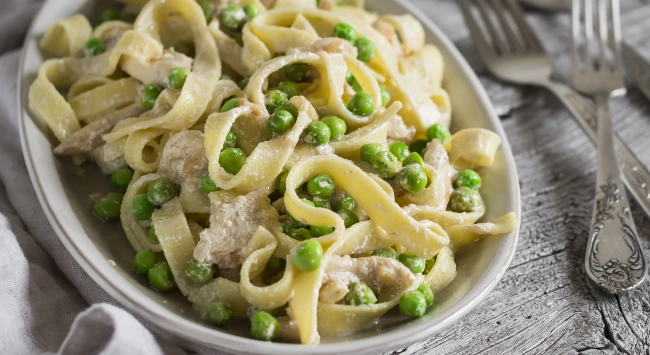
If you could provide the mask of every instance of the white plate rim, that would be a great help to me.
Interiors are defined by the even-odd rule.
[[[75,238],[69,235],[61,222],[53,212],[53,202],[49,201],[44,193],[40,178],[36,172],[35,162],[26,135],[26,123],[29,119],[22,87],[27,44],[33,39],[34,21],[26,35],[21,53],[17,81],[17,101],[21,146],[29,175],[39,201],[50,224],[66,249],[83,269],[102,289],[136,315],[169,332],[211,348],[219,348],[249,353],[262,354],[276,353],[289,354],[320,354],[345,353],[356,354],[390,350],[409,345],[435,334],[446,328],[468,313],[484,300],[500,280],[513,259],[517,246],[521,221],[521,206],[519,185],[513,186],[515,209],[517,216],[517,228],[513,235],[512,242],[508,247],[508,254],[499,271],[489,278],[479,280],[482,290],[472,298],[463,302],[459,302],[442,313],[442,318],[435,324],[422,323],[407,329],[396,329],[387,336],[375,336],[353,341],[312,346],[293,344],[262,342],[222,332],[216,332],[217,341],[220,336],[224,342],[206,341],[204,335],[214,336],[212,329],[177,316],[151,300],[137,290],[130,292],[122,290],[91,262],[75,242]],[[434,34],[443,46],[445,51],[456,61],[478,95],[481,108],[489,117],[502,141],[501,148],[505,156],[508,173],[513,181],[518,181],[516,167],[510,146],[502,126],[486,93],[477,76],[452,42],[427,16],[407,0],[389,0],[396,3],[420,21],[425,28]],[[46,6],[51,0],[47,0],[33,20],[41,17]]]

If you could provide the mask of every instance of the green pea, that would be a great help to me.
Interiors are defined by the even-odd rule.
[[[389,102],[390,102],[391,98],[391,96],[385,86],[380,86],[382,102],[382,107],[386,107]]]
[[[140,104],[143,109],[148,110],[152,109],[154,105],[156,100],[164,88],[155,84],[148,84],[144,86],[142,95],[140,99]]]
[[[334,202],[333,206],[335,210],[346,209],[351,210],[353,211],[356,205],[355,201],[351,196],[347,195],[343,195]]]
[[[305,198],[303,198],[300,200],[304,203],[313,207],[315,207],[315,206],[314,202],[311,201]]]
[[[240,6],[233,4],[229,4],[221,9],[220,19],[220,23],[226,27],[234,29],[237,29],[242,21],[246,16],[245,12],[243,10]]]
[[[208,23],[209,25],[212,20],[215,10],[214,6],[211,2],[205,1],[198,1],[198,3],[203,11],[206,21],[207,25]]]
[[[298,86],[293,82],[281,82],[278,86],[278,90],[279,90],[286,94],[288,98],[289,99],[300,94]]]
[[[295,82],[299,82],[303,80],[307,75],[309,69],[309,65],[305,63],[293,63],[285,66],[284,69],[288,79]]]
[[[346,134],[347,128],[346,122],[342,119],[333,115],[329,115],[322,118],[321,122],[325,123],[330,128],[331,134],[330,140],[335,140]]]
[[[208,194],[212,192],[218,191],[222,190],[218,187],[216,185],[209,175],[210,174],[206,174],[201,177],[201,187],[204,193]]]
[[[293,248],[291,252],[293,262],[296,267],[302,271],[309,272],[316,270],[320,265],[322,260],[323,252],[321,244],[317,241],[313,239],[303,241]],[[313,229],[312,234],[313,236]]]
[[[233,148],[235,148],[237,143],[237,139],[235,135],[232,131],[229,131],[227,134],[224,144],[222,149]]]
[[[368,62],[372,60],[375,55],[376,49],[373,43],[368,39],[363,37],[358,39],[354,42],[354,46],[357,48],[358,54],[357,59],[363,62]]]
[[[478,190],[481,185],[481,179],[480,175],[473,170],[469,169],[458,171],[458,175],[454,181],[453,186],[456,188],[463,186],[470,188],[474,190]]]
[[[214,278],[216,271],[216,265],[209,263],[199,263],[196,259],[192,259],[188,265],[185,271],[185,275],[192,280],[195,284],[202,284],[207,282]]]
[[[250,3],[252,4],[245,5],[243,8],[244,13],[245,13],[248,18],[251,19],[257,16],[260,12],[259,8],[255,5],[257,4]]]
[[[270,314],[265,311],[258,311],[253,317],[251,321],[251,335],[256,339],[266,341],[270,341],[278,335],[280,331],[280,325],[276,318]]]
[[[105,47],[103,42],[100,38],[96,37],[91,37],[93,38],[88,39],[84,46],[84,55],[87,57],[95,56],[105,52]]]
[[[292,230],[288,235],[292,238],[301,241],[307,240],[312,238],[312,234],[311,234],[310,230],[303,228],[297,228],[299,229]]]
[[[151,203],[155,205],[160,206],[174,198],[176,193],[174,187],[171,183],[167,178],[160,178],[150,183],[147,189],[147,197]]]
[[[337,211],[337,214],[343,219],[345,227],[348,228],[355,224],[359,222],[359,218],[357,214],[354,211],[346,209],[342,209]]]
[[[391,258],[397,260],[398,260],[398,255],[396,251],[391,247],[386,247],[388,248],[381,249],[374,251],[372,255],[377,256]]]
[[[206,318],[209,322],[218,326],[223,326],[232,319],[233,313],[231,305],[227,302],[220,300],[216,299],[208,303],[206,307]]]
[[[226,112],[230,110],[239,106],[241,98],[236,98],[238,97],[230,99],[223,104],[221,108],[221,112]]]
[[[422,158],[419,153],[415,152],[414,152],[409,155],[402,161],[402,165],[404,166],[413,165],[417,165],[421,167],[424,167],[424,163]]]
[[[103,23],[109,21],[113,21],[120,20],[120,13],[117,11],[113,9],[110,9],[103,11],[101,15],[100,16],[100,23]]]
[[[237,174],[245,164],[246,160],[246,156],[243,151],[237,148],[229,148],[224,150],[220,154],[219,159],[219,163],[223,168],[227,172],[231,174]]]
[[[439,139],[442,143],[446,143],[444,142],[451,137],[451,133],[450,132],[446,127],[439,123],[436,123],[428,128],[427,131],[427,139],[428,141],[432,141],[434,139]]]
[[[418,139],[416,140],[415,140],[410,144],[409,149],[411,152],[415,152],[419,154],[422,158],[424,155],[425,150],[426,152],[426,147],[428,142],[426,140]]]
[[[429,306],[433,304],[434,299],[434,295],[429,286],[425,284],[420,284],[418,288],[417,289],[424,297],[426,302],[426,306]]]
[[[399,162],[397,158],[391,153],[387,151],[381,151],[372,158],[371,163],[374,169],[380,177],[384,178],[389,178],[397,174],[399,170]]]
[[[278,107],[274,110],[274,112],[279,111],[286,111],[290,113],[295,118],[297,118],[299,113],[298,112],[297,108],[292,104],[288,102]]]
[[[250,80],[250,76],[247,76],[240,81],[238,85],[239,86],[241,90],[245,90]]]
[[[175,44],[173,44],[172,47],[173,48],[175,52],[187,55],[189,55],[190,51],[190,50],[186,45],[179,43]]]
[[[345,299],[346,304],[354,306],[358,306],[375,304],[377,303],[377,299],[374,293],[370,287],[366,283],[362,282],[353,282],[348,285],[349,292],[346,294]]]
[[[286,264],[286,260],[279,258],[275,257],[271,257],[267,263],[266,269],[270,271],[281,271],[279,270],[285,269]]]
[[[423,272],[425,275],[429,273],[435,264],[437,257],[437,255],[430,259],[426,260],[425,264],[425,268]]]
[[[166,291],[171,289],[174,285],[174,278],[170,268],[167,262],[161,262],[154,265],[148,272],[148,279],[150,283],[153,288],[159,291]]]
[[[372,114],[374,110],[374,103],[372,97],[368,93],[362,92],[356,92],[350,99],[347,105],[348,110],[353,113],[360,116],[368,116]]]
[[[122,166],[114,171],[111,176],[111,183],[115,188],[119,190],[126,191],[134,175],[134,171],[127,166]]]
[[[135,256],[133,264],[135,271],[140,274],[148,274],[149,270],[155,266],[156,262],[156,258],[153,252],[146,250],[140,250]]]
[[[404,167],[400,172],[399,183],[403,188],[409,192],[414,193],[419,193],[425,189],[428,181],[428,177],[419,165],[412,164]]]
[[[315,207],[322,208],[331,209],[329,198],[324,198],[316,196],[317,197],[313,197],[313,202],[315,206]]]
[[[346,81],[352,88],[355,92],[361,92],[364,90],[363,89],[356,79],[349,70],[346,75]]]
[[[185,82],[190,71],[188,68],[182,67],[174,67],[168,74],[166,78],[165,83],[167,87],[176,90],[181,90]]]
[[[219,80],[228,80],[233,81],[233,80],[229,75],[223,74],[222,74]]]
[[[377,154],[385,149],[381,144],[377,143],[367,143],[369,144],[364,144],[360,149],[360,156],[362,161],[369,163],[371,163],[373,157]]]
[[[314,237],[318,237],[330,234],[334,231],[334,228],[330,226],[314,226],[313,224],[310,228],[311,235]]]
[[[265,105],[269,112],[273,112],[277,107],[282,105],[288,101],[288,96],[283,91],[277,90],[271,90],[266,94],[265,101]]]
[[[268,120],[266,126],[268,131],[273,134],[277,135],[281,135],[288,131],[292,128],[295,123],[295,118],[290,112],[282,110],[274,112]]]
[[[280,174],[278,186],[278,191],[283,195],[285,194],[286,190],[286,180],[289,172],[288,171],[284,171]]]
[[[316,197],[329,198],[332,194],[334,192],[335,184],[333,180],[330,175],[324,174],[320,174],[310,179],[307,185],[307,188],[310,195]]]
[[[356,32],[352,26],[346,23],[341,22],[341,23],[336,24],[333,29],[333,36],[336,37],[344,39],[353,43],[356,37]]]
[[[94,215],[103,221],[106,221],[111,219],[115,219],[120,217],[120,210],[123,198],[123,195],[119,193],[108,193],[96,202],[94,206]]]
[[[392,154],[396,156],[399,161],[403,161],[410,153],[408,146],[405,144],[399,141],[394,141],[396,142],[392,142],[389,146],[389,150]]]
[[[419,274],[423,272],[425,267],[425,260],[421,258],[410,252],[406,252],[399,255],[398,260],[410,270],[414,274]]]
[[[151,241],[155,243],[159,243],[159,240],[157,235],[155,231],[155,229],[152,225],[152,227],[150,227],[148,232],[148,236]]]
[[[450,197],[448,204],[447,209],[451,211],[460,213],[463,212],[474,212],[480,207],[481,203],[481,199],[480,195],[477,191],[465,186],[461,186],[453,191]]]
[[[135,196],[132,205],[132,212],[135,218],[139,220],[145,220],[150,219],[152,215],[156,208],[157,207],[148,200],[146,192]]]
[[[412,291],[408,291],[403,294],[400,299],[399,305],[400,311],[403,315],[411,317],[419,317],[423,316],[426,311],[426,300],[424,295],[418,291],[414,290]]]
[[[327,124],[321,121],[312,121],[306,129],[307,134],[305,137],[305,141],[315,146],[327,144],[329,141],[332,133],[331,130]]]

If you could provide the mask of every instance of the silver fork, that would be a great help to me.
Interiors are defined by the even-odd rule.
[[[549,80],[552,70],[551,61],[533,32],[524,19],[522,11],[516,0],[461,0],[460,5],[475,45],[480,55],[490,71],[500,80],[521,84],[545,87],[555,94],[567,108],[592,140],[596,139],[597,124],[596,113],[592,105],[587,102],[577,93],[566,85]],[[615,137],[618,159],[625,184],[635,199],[650,218],[650,173],[619,137]],[[477,5],[479,17],[487,26],[492,42],[481,28],[471,11],[473,2]],[[508,12],[514,21],[509,23],[505,17]],[[491,9],[495,16],[488,16]],[[503,29],[497,34],[497,28]]]
[[[626,95],[622,70],[619,4],[618,0],[597,0],[597,33],[594,39],[593,0],[572,0],[572,77],[573,85],[577,90],[594,98],[597,107],[598,125],[598,163],[596,200],[594,207],[585,263],[587,274],[591,279],[608,292],[618,294],[627,292],[639,286],[645,280],[647,268],[624,190],[620,170],[616,159],[609,107],[610,98]],[[580,19],[584,17],[584,27]]]

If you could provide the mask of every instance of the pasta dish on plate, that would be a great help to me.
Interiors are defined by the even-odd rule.
[[[53,153],[71,158],[78,165],[92,159],[109,178],[115,190],[92,194],[97,223],[119,220],[135,253],[133,271],[160,293],[177,288],[209,324],[221,327],[248,320],[253,338],[318,345],[320,338],[346,335],[368,326],[396,306],[404,317],[422,317],[434,302],[434,295],[456,278],[455,252],[466,244],[486,235],[508,234],[517,228],[517,218],[512,212],[490,222],[479,221],[486,211],[480,192],[482,168],[492,165],[501,141],[497,134],[477,127],[450,133],[451,103],[442,83],[444,64],[438,48],[425,42],[423,26],[410,15],[380,15],[364,10],[363,1],[307,0],[123,0],[123,9],[104,11],[93,29],[88,18],[78,14],[50,26],[39,43],[42,51],[52,56],[43,63],[29,91],[29,106],[34,115],[46,122],[59,142]]]

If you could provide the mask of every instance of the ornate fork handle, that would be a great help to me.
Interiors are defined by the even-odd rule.
[[[588,276],[608,292],[616,294],[621,294],[629,292],[641,284],[647,273],[647,269],[642,250],[639,243],[636,229],[631,216],[628,202],[622,187],[621,171],[618,165],[614,149],[614,135],[612,131],[609,109],[609,94],[595,95],[599,127],[598,136],[598,166],[596,200],[592,217],[592,222],[586,255],[585,265]]]
[[[616,134],[614,141],[619,164],[622,174],[623,181],[637,202],[650,218],[650,173],[620,138]],[[581,95],[565,85],[549,81],[546,85],[563,103],[577,120],[583,129],[595,143],[597,136],[597,119],[596,112],[591,104],[586,101]]]

